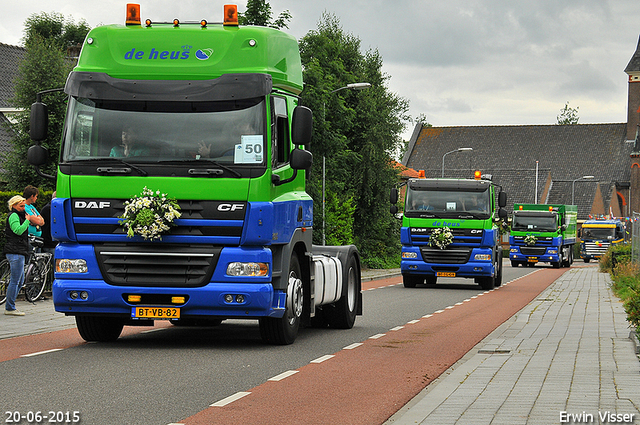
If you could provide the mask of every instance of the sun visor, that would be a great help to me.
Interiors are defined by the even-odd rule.
[[[65,92],[69,95],[82,98],[111,100],[138,101],[184,101],[188,102],[242,100],[265,96],[272,92],[272,77],[268,74],[249,73],[227,74],[215,79],[205,80],[143,80],[121,79],[114,78],[104,73],[82,72],[72,72],[66,81]]]

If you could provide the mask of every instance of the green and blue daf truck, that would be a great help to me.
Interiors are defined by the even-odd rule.
[[[506,204],[507,194],[501,190],[497,193],[497,186],[488,179],[483,179],[477,171],[475,179],[441,179],[411,178],[406,184],[405,201],[401,229],[401,269],[404,287],[413,288],[420,284],[436,284],[438,278],[460,277],[471,278],[485,289],[491,289],[502,284],[502,249],[497,221],[508,216],[506,210],[502,209]],[[394,187],[391,191],[391,213],[397,214],[398,189]]]
[[[298,104],[303,86],[300,52],[295,38],[273,28],[237,25],[237,8],[225,6],[225,22],[141,22],[139,4],[127,6],[127,24],[101,26],[91,30],[84,41],[78,63],[69,76],[64,90],[68,97],[68,108],[56,178],[57,197],[52,202],[52,235],[58,241],[53,296],[55,311],[74,316],[81,336],[88,341],[116,340],[125,325],[150,325],[155,320],[170,319],[174,324],[217,323],[230,318],[258,320],[263,341],[288,345],[296,339],[301,322],[350,329],[362,308],[359,255],[355,246],[312,246],[313,202],[305,190],[305,173],[313,158],[307,150],[312,132],[312,111]],[[145,190],[176,202],[180,212],[165,232],[152,239],[143,231],[126,234],[125,205],[141,200]],[[36,143],[28,153],[29,162],[37,168],[47,161],[46,149],[38,143],[46,137],[46,105],[37,101],[32,107],[31,135]]]
[[[585,220],[581,227],[580,234],[580,255],[585,263],[589,263],[591,259],[598,259],[612,246],[624,242],[625,238],[625,223],[619,219],[597,220],[595,219]]]
[[[513,267],[520,265],[534,266],[537,262],[548,262],[555,268],[568,267],[573,263],[573,247],[576,242],[577,224],[577,206],[571,205],[525,204],[515,204],[512,217],[510,237],[510,249],[509,258]]]

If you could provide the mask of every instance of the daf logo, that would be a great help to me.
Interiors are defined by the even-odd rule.
[[[244,206],[243,204],[228,204],[224,203],[217,206],[218,211],[225,212],[232,212],[237,210],[241,210],[245,207]]]
[[[110,208],[111,206],[109,201],[99,201],[101,202],[93,201],[75,201],[75,205],[74,203],[75,208],[82,209],[97,209]]]
[[[478,229],[472,229],[470,233],[473,234],[483,233],[482,232],[482,230]]]

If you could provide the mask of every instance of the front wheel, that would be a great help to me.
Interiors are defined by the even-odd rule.
[[[85,341],[90,342],[98,341],[99,342],[108,342],[115,341],[120,335],[124,326],[123,322],[118,319],[104,317],[82,316],[76,316],[76,322],[77,328],[81,336]]]
[[[9,261],[5,259],[0,262],[0,306],[6,302],[7,289],[10,281],[11,270]]]
[[[285,312],[281,318],[260,318],[259,325],[262,340],[268,343],[280,345],[285,345],[292,344],[296,339],[301,321],[303,310],[304,294],[301,270],[298,259],[297,254],[293,252],[290,262]]]
[[[414,288],[418,285],[416,284],[421,284],[424,282],[424,278],[417,276],[405,274],[402,275],[403,279],[403,284],[405,288]]]

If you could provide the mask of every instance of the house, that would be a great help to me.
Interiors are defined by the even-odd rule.
[[[630,217],[634,211],[640,213],[640,142],[636,136],[640,118],[640,39],[637,49],[625,70],[629,77],[628,90],[628,123],[555,125],[424,127],[419,123],[415,128],[401,165],[418,170],[424,170],[426,177],[472,178],[475,170],[492,175],[494,181],[508,193],[508,210],[512,209],[514,203],[573,204],[578,205],[578,218],[580,222],[591,216],[612,215],[618,217]]]
[[[20,64],[26,56],[26,50],[22,47],[9,45],[0,43],[0,157],[11,150],[11,146],[9,141],[12,137],[11,130],[8,125],[12,117],[19,111],[8,102],[15,94],[15,80],[17,77]],[[1,166],[0,161],[0,172],[4,171]]]

